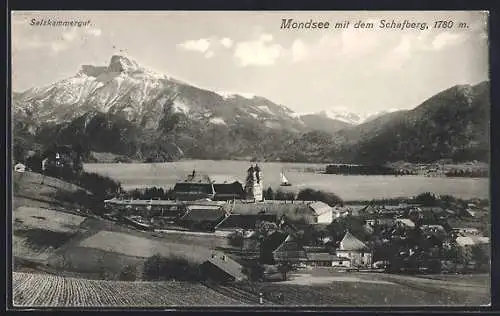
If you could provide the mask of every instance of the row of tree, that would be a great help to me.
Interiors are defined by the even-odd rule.
[[[406,169],[397,169],[381,165],[347,165],[338,164],[334,165],[327,165],[325,172],[327,174],[355,175],[406,175],[415,174],[411,171]]]
[[[269,200],[289,200],[312,201],[321,201],[331,206],[339,205],[343,205],[343,200],[339,196],[332,192],[328,192],[309,188],[303,189],[296,194],[290,191],[286,191],[279,189],[275,191],[269,186],[263,193],[264,199]]]
[[[468,170],[458,169],[455,169],[448,171],[444,174],[448,177],[468,177],[481,178],[485,178],[489,177],[489,173],[488,170]]]

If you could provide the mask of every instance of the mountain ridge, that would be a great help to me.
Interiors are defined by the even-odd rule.
[[[362,117],[345,111],[340,113],[327,112],[299,115],[289,108],[263,97],[245,93],[241,94],[203,89],[144,68],[131,59],[114,55],[107,66],[82,65],[75,76],[64,79],[42,88],[32,88],[20,93],[14,93],[12,98],[16,155],[22,157],[23,147],[47,146],[54,142],[81,143],[88,151],[100,151],[112,148],[115,153],[146,161],[169,161],[187,157],[191,158],[224,159],[235,157],[252,157],[256,159],[326,162],[335,160],[374,163],[417,157],[424,160],[448,155],[457,156],[460,150],[473,151],[478,145],[483,153],[487,139],[479,134],[485,133],[484,123],[488,121],[489,84],[458,85],[432,96],[414,109],[382,112]],[[442,118],[449,114],[468,129],[461,130],[459,125]],[[421,156],[408,139],[413,137],[420,144]],[[429,135],[439,136],[441,140],[434,142]],[[380,146],[390,149],[386,153],[380,150]],[[455,108],[460,103],[464,109]]]

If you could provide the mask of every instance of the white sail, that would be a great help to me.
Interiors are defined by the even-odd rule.
[[[288,180],[283,173],[280,173],[281,181],[281,183],[285,184],[290,182]]]

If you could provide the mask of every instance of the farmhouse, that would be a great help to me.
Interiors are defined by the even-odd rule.
[[[200,271],[202,275],[205,279],[220,282],[228,282],[241,281],[247,278],[243,272],[243,267],[238,263],[225,254],[218,252],[214,252],[207,260],[200,265]]]
[[[80,159],[80,155],[72,146],[68,145],[57,145],[45,151],[43,155],[42,165],[41,167],[46,170],[67,168],[74,169],[79,168]]]
[[[343,239],[341,240],[339,248],[336,251],[337,256],[344,258],[348,258],[350,261],[350,265],[358,267],[363,266],[370,267],[372,263],[372,254],[370,250],[363,242],[358,239],[348,231],[347,231]]]

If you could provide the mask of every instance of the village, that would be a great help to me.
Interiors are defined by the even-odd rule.
[[[213,247],[213,253],[202,265],[205,277],[217,281],[236,281],[244,279],[267,281],[283,281],[296,271],[327,268],[335,271],[347,273],[351,271],[403,273],[468,273],[489,271],[489,204],[483,200],[459,201],[451,197],[440,197],[431,193],[425,193],[406,201],[369,201],[352,203],[322,198],[321,192],[306,189],[296,194],[279,190],[265,189],[263,173],[258,164],[252,164],[246,171],[246,179],[243,184],[235,177],[214,176],[194,170],[170,190],[167,197],[161,191],[149,190],[130,192],[120,191],[115,196],[100,203],[102,209],[92,211],[108,221],[160,237],[173,233],[225,240]],[[40,160],[41,172],[62,175],[62,170],[73,170],[78,164],[72,151],[63,148]],[[284,187],[292,186],[282,174]],[[15,172],[25,171],[17,164]]]
[[[182,182],[177,183],[173,189],[173,200],[148,199],[122,199],[117,197],[104,201],[106,211],[105,218],[141,229],[164,233],[171,231],[183,231],[187,233],[205,233],[228,238],[231,247],[221,247],[209,262],[225,272],[227,279],[237,280],[241,278],[241,273],[230,275],[236,265],[254,262],[261,266],[262,274],[257,278],[285,280],[288,272],[297,270],[329,267],[338,271],[388,271],[396,273],[460,273],[488,269],[489,239],[476,224],[489,217],[488,208],[479,201],[465,205],[450,204],[448,208],[430,204],[425,199],[436,202],[440,199],[432,194],[422,195],[420,203],[401,203],[397,205],[384,205],[371,203],[330,205],[319,200],[300,200],[290,194],[283,199],[266,200],[263,185],[263,177],[259,165],[248,168],[246,181],[244,185],[234,179],[211,178],[208,174],[199,174],[195,170]]]

